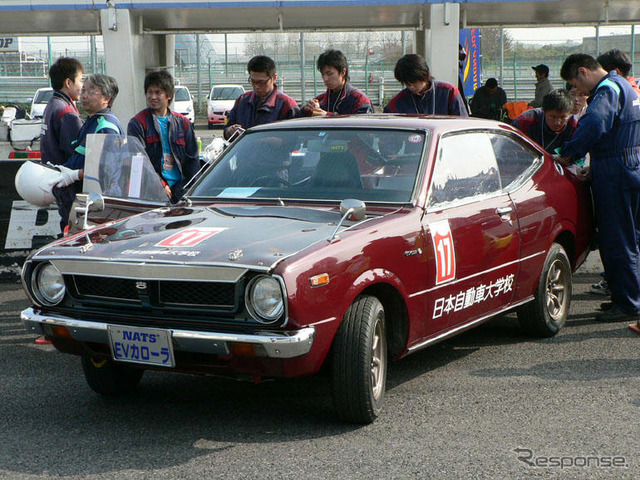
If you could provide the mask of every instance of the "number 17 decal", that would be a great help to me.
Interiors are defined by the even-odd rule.
[[[448,220],[444,220],[429,225],[430,232],[434,249],[436,264],[436,284],[440,284],[455,279],[456,271],[456,259],[453,239]]]

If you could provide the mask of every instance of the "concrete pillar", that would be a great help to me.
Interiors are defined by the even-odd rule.
[[[148,71],[160,68],[166,68],[175,77],[174,61],[175,57],[175,35],[143,35],[142,30],[142,19],[133,15],[132,10],[107,8],[101,11],[101,23],[105,54],[106,73],[118,80],[119,94],[113,106],[114,111],[125,128],[129,120],[139,111],[146,107],[146,101],[143,89],[144,77]]]
[[[428,29],[416,31],[416,52],[425,58],[432,74],[436,79],[458,85],[458,61],[459,27],[460,8],[458,3],[445,3],[443,4],[433,4],[429,6],[429,17]]]
[[[117,80],[119,88],[119,93],[112,108],[125,128],[130,118],[145,106],[145,100],[142,89],[142,82],[145,72],[145,54],[143,46],[144,42],[135,18],[130,10],[122,9],[108,8],[101,11],[101,24],[104,44],[106,73]]]

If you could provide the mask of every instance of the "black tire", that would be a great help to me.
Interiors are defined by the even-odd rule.
[[[208,123],[208,129],[210,130],[214,129],[214,124],[212,123]]]
[[[362,296],[357,298],[344,315],[333,344],[333,399],[336,412],[341,419],[350,422],[364,424],[372,423],[381,411],[385,393],[387,366],[387,346],[384,308],[377,298],[370,296]]]
[[[518,318],[523,329],[529,334],[540,337],[551,337],[558,333],[566,322],[570,308],[572,289],[572,273],[570,263],[564,248],[559,244],[553,243],[547,255],[533,301],[523,306],[518,312]]]
[[[109,396],[116,396],[130,393],[134,391],[142,378],[144,370],[134,368],[105,359],[97,359],[87,355],[82,355],[82,366],[86,382],[93,391],[102,395]]]

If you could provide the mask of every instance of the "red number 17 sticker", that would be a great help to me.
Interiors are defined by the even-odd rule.
[[[156,244],[156,246],[173,247],[191,247],[200,243],[210,237],[227,229],[225,228],[192,227],[181,230]]]
[[[456,265],[454,244],[452,235],[449,224],[447,220],[443,220],[429,225],[430,231],[434,248],[436,264],[436,284],[440,284],[455,279],[456,271]]]

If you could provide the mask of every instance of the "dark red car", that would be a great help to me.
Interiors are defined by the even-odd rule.
[[[87,383],[100,394],[115,394],[135,389],[145,369],[246,376],[254,378],[311,376],[327,363],[332,373],[334,404],[340,418],[355,422],[372,422],[380,412],[384,397],[388,360],[402,357],[510,311],[517,311],[521,326],[533,336],[553,336],[564,326],[570,307],[573,271],[587,256],[592,235],[591,200],[587,188],[530,141],[507,125],[476,119],[371,115],[282,122],[250,129],[196,180],[181,203],[122,218],[148,206],[140,186],[143,177],[132,155],[112,154],[123,162],[88,174],[103,195],[93,194],[86,211],[103,224],[52,244],[31,255],[23,269],[23,284],[34,304],[21,315],[28,330],[48,336],[59,351],[80,355]]]

